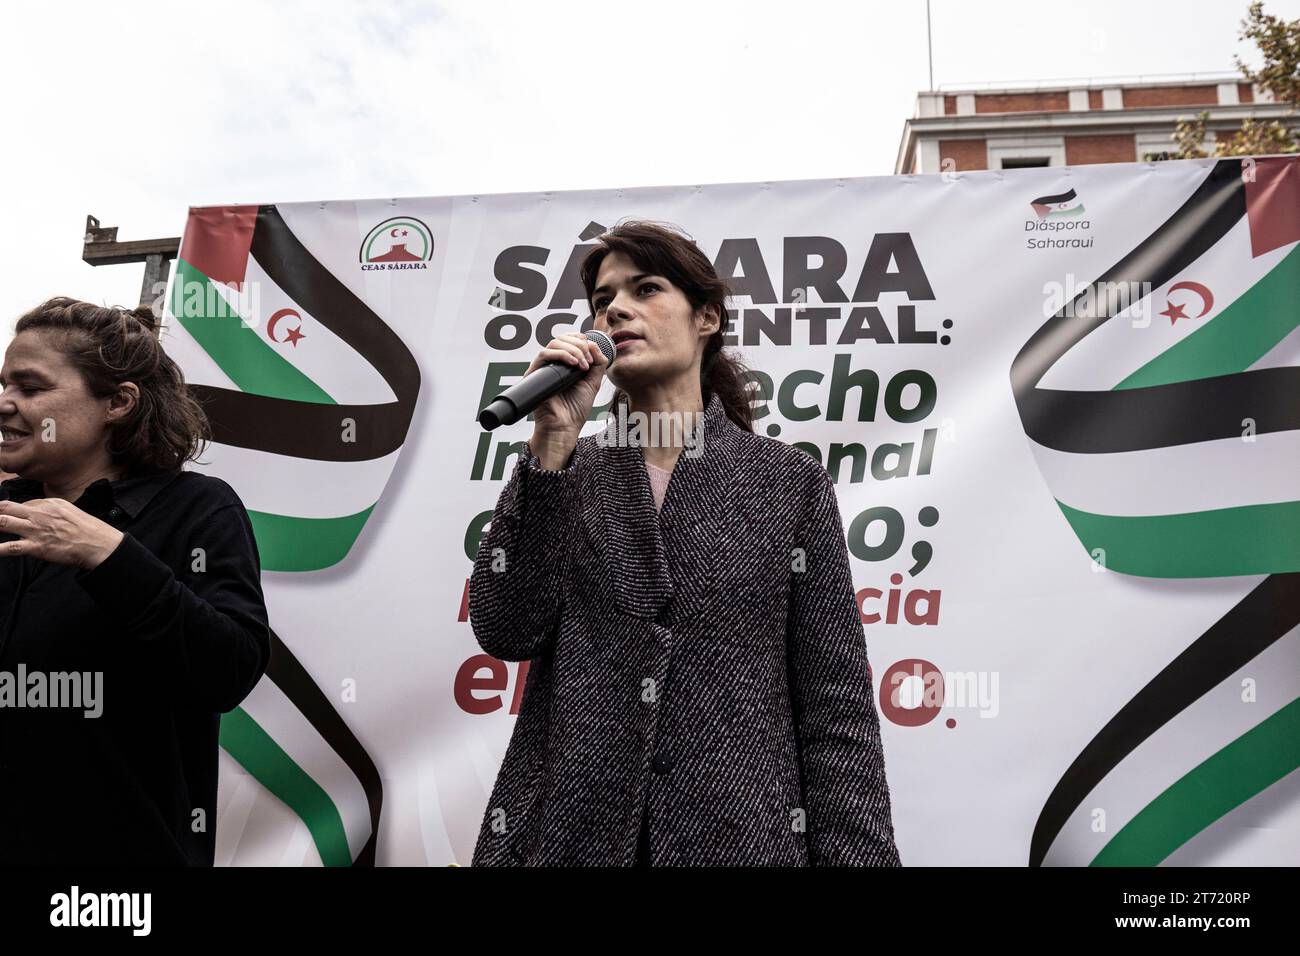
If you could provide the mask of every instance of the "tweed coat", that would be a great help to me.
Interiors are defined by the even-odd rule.
[[[656,513],[641,447],[582,437],[564,469],[547,471],[525,443],[480,544],[470,582],[469,619],[481,648],[503,661],[530,661],[516,724],[484,815],[473,858],[473,865],[632,865],[645,809],[652,865],[898,865],[878,718],[837,498],[827,470],[800,449],[735,426],[714,394],[701,422],[703,454],[679,456],[660,512]]]

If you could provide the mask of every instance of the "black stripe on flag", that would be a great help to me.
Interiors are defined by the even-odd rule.
[[[1039,389],[1036,384],[1063,355],[1111,318],[1096,295],[1087,303],[1083,294],[1039,327],[1018,353],[1011,367],[1012,388],[1026,434],[1039,444],[1065,452],[1086,453],[1122,452],[1241,436],[1243,418],[1255,419],[1258,434],[1300,428],[1300,368],[1291,367],[1250,370],[1229,375],[1136,389],[1081,391]],[[1097,279],[1095,283],[1150,283],[1151,289],[1163,286],[1220,240],[1246,214],[1245,194],[1239,161],[1219,161],[1189,199],[1148,238]]]
[[[376,846],[383,800],[382,780],[375,764],[336,709],[278,635],[271,630],[272,649],[266,674],[307,720],[324,741],[337,753],[361,784],[367,798],[371,827],[370,837],[354,862],[354,866],[371,867],[375,865]]]
[[[1064,193],[1050,196],[1041,197],[1031,201],[1031,205],[1050,205],[1072,201],[1076,198],[1076,193],[1073,188]]]
[[[1051,845],[1071,815],[1099,782],[1136,748],[1195,701],[1300,624],[1300,572],[1270,575],[1160,672],[1121,709],[1088,744],[1061,777],[1045,803],[1032,833],[1029,866],[1040,867]]]
[[[274,206],[261,206],[252,239],[251,256],[283,291],[375,368],[395,395],[396,402],[370,405],[329,405],[280,399],[207,385],[189,385],[190,391],[204,407],[211,424],[214,442],[311,460],[328,461],[365,461],[383,457],[399,449],[406,439],[422,380],[417,362],[398,335],[313,256],[288,227]],[[355,422],[355,441],[342,442],[342,421],[348,417]]]

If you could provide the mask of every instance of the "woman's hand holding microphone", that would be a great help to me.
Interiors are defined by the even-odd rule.
[[[547,362],[562,361],[588,369],[587,374],[571,387],[550,397],[534,409],[534,429],[528,446],[538,458],[544,470],[560,470],[565,467],[576,446],[582,428],[586,423],[603,379],[608,362],[600,348],[582,332],[571,332],[558,336],[539,352],[527,369],[525,376]]]

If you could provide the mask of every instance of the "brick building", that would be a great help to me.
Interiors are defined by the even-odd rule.
[[[955,171],[1142,161],[1166,157],[1176,149],[1171,137],[1180,118],[1192,118],[1204,109],[1210,113],[1206,143],[1211,149],[1216,129],[1226,133],[1240,127],[1242,119],[1252,115],[1261,120],[1295,116],[1284,103],[1274,103],[1268,92],[1243,81],[1238,74],[1190,75],[1177,78],[1139,77],[1041,83],[1020,88],[960,88],[918,93],[915,116],[905,122],[894,173],[938,173],[950,169]]]

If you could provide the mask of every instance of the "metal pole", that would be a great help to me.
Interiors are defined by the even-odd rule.
[[[931,23],[930,0],[926,0],[927,28],[927,46],[929,69],[929,84],[928,91],[933,92],[934,88],[933,73],[933,57],[932,46]]]

